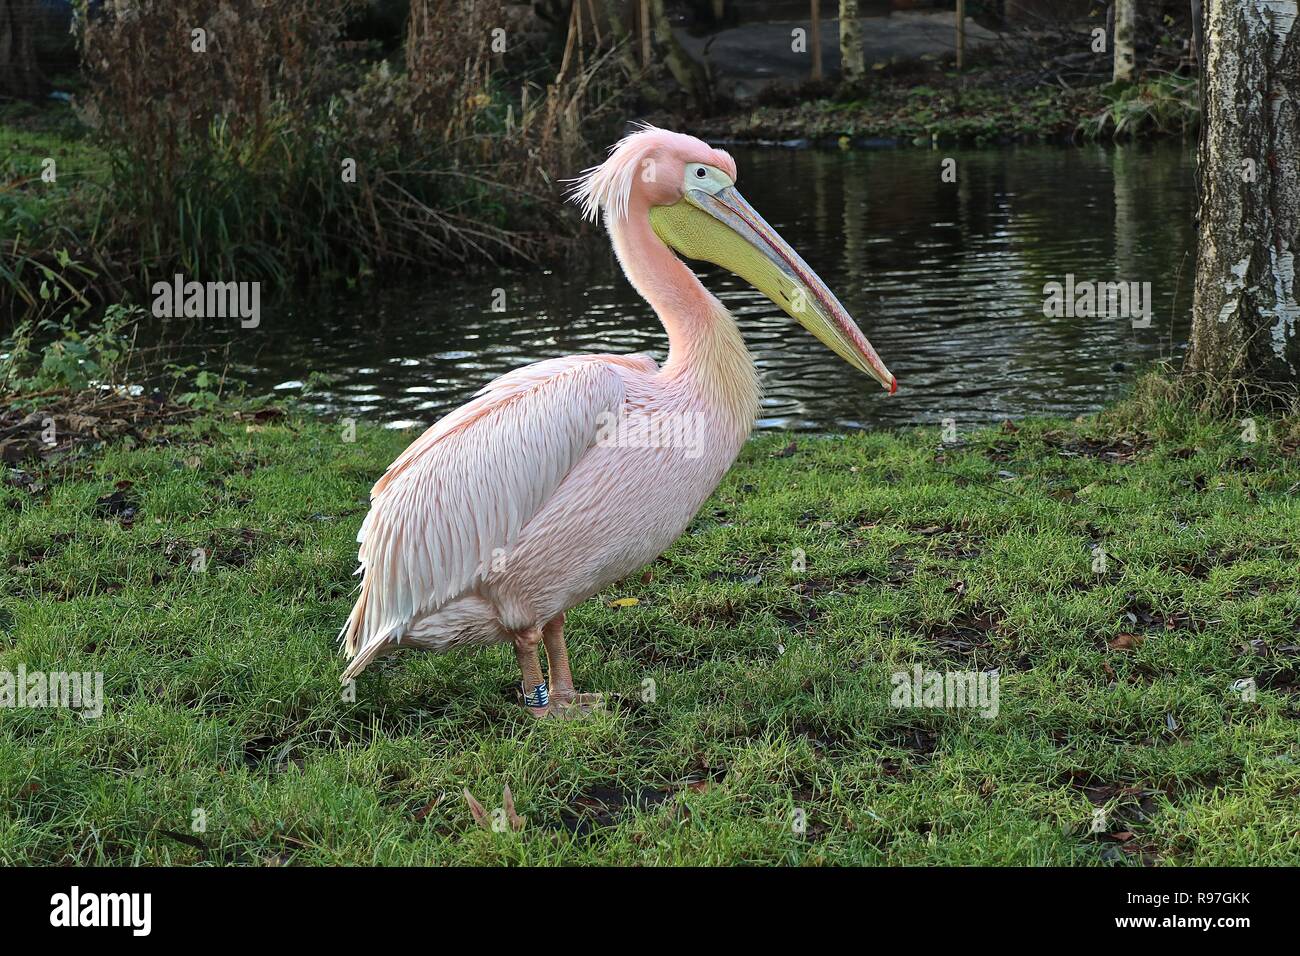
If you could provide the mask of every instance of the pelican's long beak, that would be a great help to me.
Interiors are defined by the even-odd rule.
[[[858,326],[822,280],[731,185],[711,192],[700,189],[687,189],[684,198],[673,205],[653,207],[650,212],[651,226],[660,238],[685,257],[712,262],[741,277],[772,300],[845,361],[870,375],[892,394],[898,384]]]

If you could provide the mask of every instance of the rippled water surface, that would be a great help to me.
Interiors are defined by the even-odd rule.
[[[821,275],[865,331],[901,383],[893,398],[844,364],[762,296],[722,270],[703,266],[702,279],[734,312],[760,369],[766,392],[760,425],[767,428],[840,429],[934,422],[949,416],[971,423],[1043,413],[1072,415],[1094,409],[1116,395],[1137,365],[1182,349],[1191,299],[1194,194],[1192,153],[1175,145],[1119,149],[1044,147],[957,151],[828,152],[753,148],[735,149],[741,192]],[[625,281],[602,235],[587,247],[581,266],[547,273],[510,273],[469,282],[418,278],[357,296],[263,304],[260,329],[230,334],[232,371],[260,386],[296,392],[312,371],[330,373],[330,383],[309,393],[308,402],[320,410],[404,426],[431,423],[495,376],[521,364],[570,353],[650,351],[662,363],[668,344],[659,321]],[[1137,330],[1124,318],[1045,318],[1043,283],[1064,280],[1068,272],[1077,280],[1150,282],[1154,300],[1151,328]],[[957,183],[943,183],[940,164],[947,155],[957,161]],[[504,312],[493,312],[494,289],[504,289]]]

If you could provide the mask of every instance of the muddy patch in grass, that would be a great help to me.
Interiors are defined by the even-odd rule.
[[[833,762],[852,755],[863,748],[860,738],[850,730],[805,722],[797,722],[791,728],[791,733],[796,737],[805,739],[817,757]]]
[[[1289,696],[1300,694],[1300,676],[1295,669],[1287,667],[1270,671],[1256,678],[1257,688]]]
[[[186,566],[193,570],[209,569],[215,566],[238,568],[244,567],[253,556],[259,533],[256,529],[245,528],[225,531],[211,531],[204,539],[193,541],[179,539],[168,541],[163,547],[164,557],[174,566]]]
[[[939,739],[938,734],[925,728],[906,727],[904,728],[891,728],[883,732],[879,739],[881,745],[906,752],[908,761],[917,765],[927,763],[938,746]]]
[[[981,556],[985,545],[984,536],[969,532],[970,522],[964,519],[956,522],[939,522],[914,526],[907,529],[910,533],[926,540],[926,548],[929,555],[942,559],[959,560],[970,560]],[[906,549],[908,545],[901,545],[890,556],[892,570],[898,573],[910,573],[915,567],[915,562],[911,560]]]
[[[888,556],[888,562],[890,574],[885,581],[892,586],[900,586],[908,584],[917,567],[917,562],[912,558],[906,545],[899,545],[891,550]]]
[[[549,826],[580,836],[588,835],[598,830],[614,826],[624,817],[637,811],[659,806],[675,797],[675,791],[670,788],[641,787],[634,790],[614,785],[594,785],[587,788],[574,798],[567,809],[561,811],[557,822],[552,822]]]
[[[677,646],[666,643],[661,643],[652,638],[636,642],[631,648],[625,648],[625,652],[637,662],[653,667],[665,666],[669,668],[698,665],[704,658],[701,646]]]
[[[140,506],[138,498],[132,493],[133,482],[126,480],[116,482],[113,491],[98,498],[91,512],[95,517],[103,519],[115,519],[125,528],[130,528],[136,520]]]
[[[1062,457],[1090,458],[1111,464],[1130,464],[1151,450],[1154,442],[1144,434],[1131,434],[1094,438],[1053,430],[1041,435],[1041,442]]]
[[[1019,449],[1019,443],[1010,441],[997,441],[983,447],[982,452],[984,456],[990,463],[1003,464],[1010,462]]]
[[[801,635],[808,634],[824,616],[824,612],[814,606],[805,606],[801,607],[779,607],[773,609],[773,614],[783,626]]]
[[[1151,636],[1158,633],[1177,631],[1186,631],[1197,632],[1203,629],[1205,623],[1195,619],[1187,612],[1181,610],[1156,608],[1144,599],[1129,594],[1126,605],[1121,611],[1119,624],[1128,632],[1138,632],[1144,636]]]
[[[883,579],[867,571],[860,571],[840,575],[818,576],[795,582],[791,586],[792,590],[802,598],[809,601],[825,596],[843,596],[866,587],[877,587],[884,583]]]
[[[966,561],[977,559],[983,554],[985,543],[983,536],[977,535],[958,534],[934,540],[931,545],[931,554],[940,559]]]
[[[56,532],[50,536],[47,541],[19,549],[8,556],[7,561],[10,568],[16,571],[22,571],[42,562],[56,557],[62,553],[68,543],[75,538],[73,534],[66,532]]]
[[[937,622],[926,625],[919,636],[927,644],[935,648],[943,660],[958,662],[965,665],[986,668],[996,663],[1011,665],[1011,661],[1000,661],[997,654],[1003,619],[1000,614],[992,609],[977,605],[963,608],[957,615],[945,622]]]
[[[601,829],[614,826],[631,814],[675,801],[680,795],[705,792],[721,784],[728,774],[728,768],[712,766],[699,758],[681,778],[665,786],[645,786],[626,787],[614,782],[594,784],[582,790],[559,815],[559,819],[546,825],[552,829],[562,829],[576,835],[586,835]],[[678,800],[668,811],[675,817],[689,817],[689,809]]]
[[[1062,783],[1085,796],[1094,809],[1092,818],[1086,829],[1089,836],[1093,841],[1103,844],[1102,859],[1117,861],[1123,859],[1149,866],[1160,862],[1161,852],[1141,831],[1153,823],[1153,817],[1162,810],[1162,801],[1171,801],[1174,795],[1172,789],[1142,783],[1108,782],[1087,771],[1075,770],[1065,775]]]
[[[336,751],[354,745],[366,745],[376,736],[398,736],[409,728],[400,727],[395,720],[389,725],[380,724],[377,720],[375,724],[366,723],[349,726],[320,727],[277,734],[267,734],[247,739],[241,746],[240,757],[244,765],[251,770],[273,773],[283,770],[290,764],[303,768],[311,752]]]

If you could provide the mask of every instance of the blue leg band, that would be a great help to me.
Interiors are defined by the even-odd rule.
[[[530,692],[523,688],[523,699],[525,706],[535,708],[546,707],[549,703],[549,691],[546,683],[540,683]]]

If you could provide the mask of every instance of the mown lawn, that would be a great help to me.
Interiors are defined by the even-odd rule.
[[[349,444],[340,426],[291,416],[247,422],[226,411],[46,466],[10,469],[0,493],[0,669],[103,671],[106,703],[100,720],[48,709],[0,709],[0,863],[338,863],[1233,864],[1300,863],[1300,497],[1300,455],[1277,423],[1259,421],[1257,442],[1242,442],[1240,424],[1180,418],[1137,426],[1118,413],[1085,422],[1035,422],[963,435],[943,446],[937,429],[844,437],[755,439],[685,538],[649,569],[570,613],[568,635],[580,688],[607,692],[609,709],[582,721],[534,722],[514,704],[517,665],[506,646],[474,656],[400,655],[362,675],[352,702],[341,693],[335,635],[350,606],[355,540],[369,485],[410,437],[364,426]],[[998,670],[999,712],[891,706],[891,675],[917,664],[934,671]],[[493,809],[507,783],[526,822],[519,832],[479,829],[470,818],[462,787]],[[207,553],[207,570],[192,570],[196,547]]]

